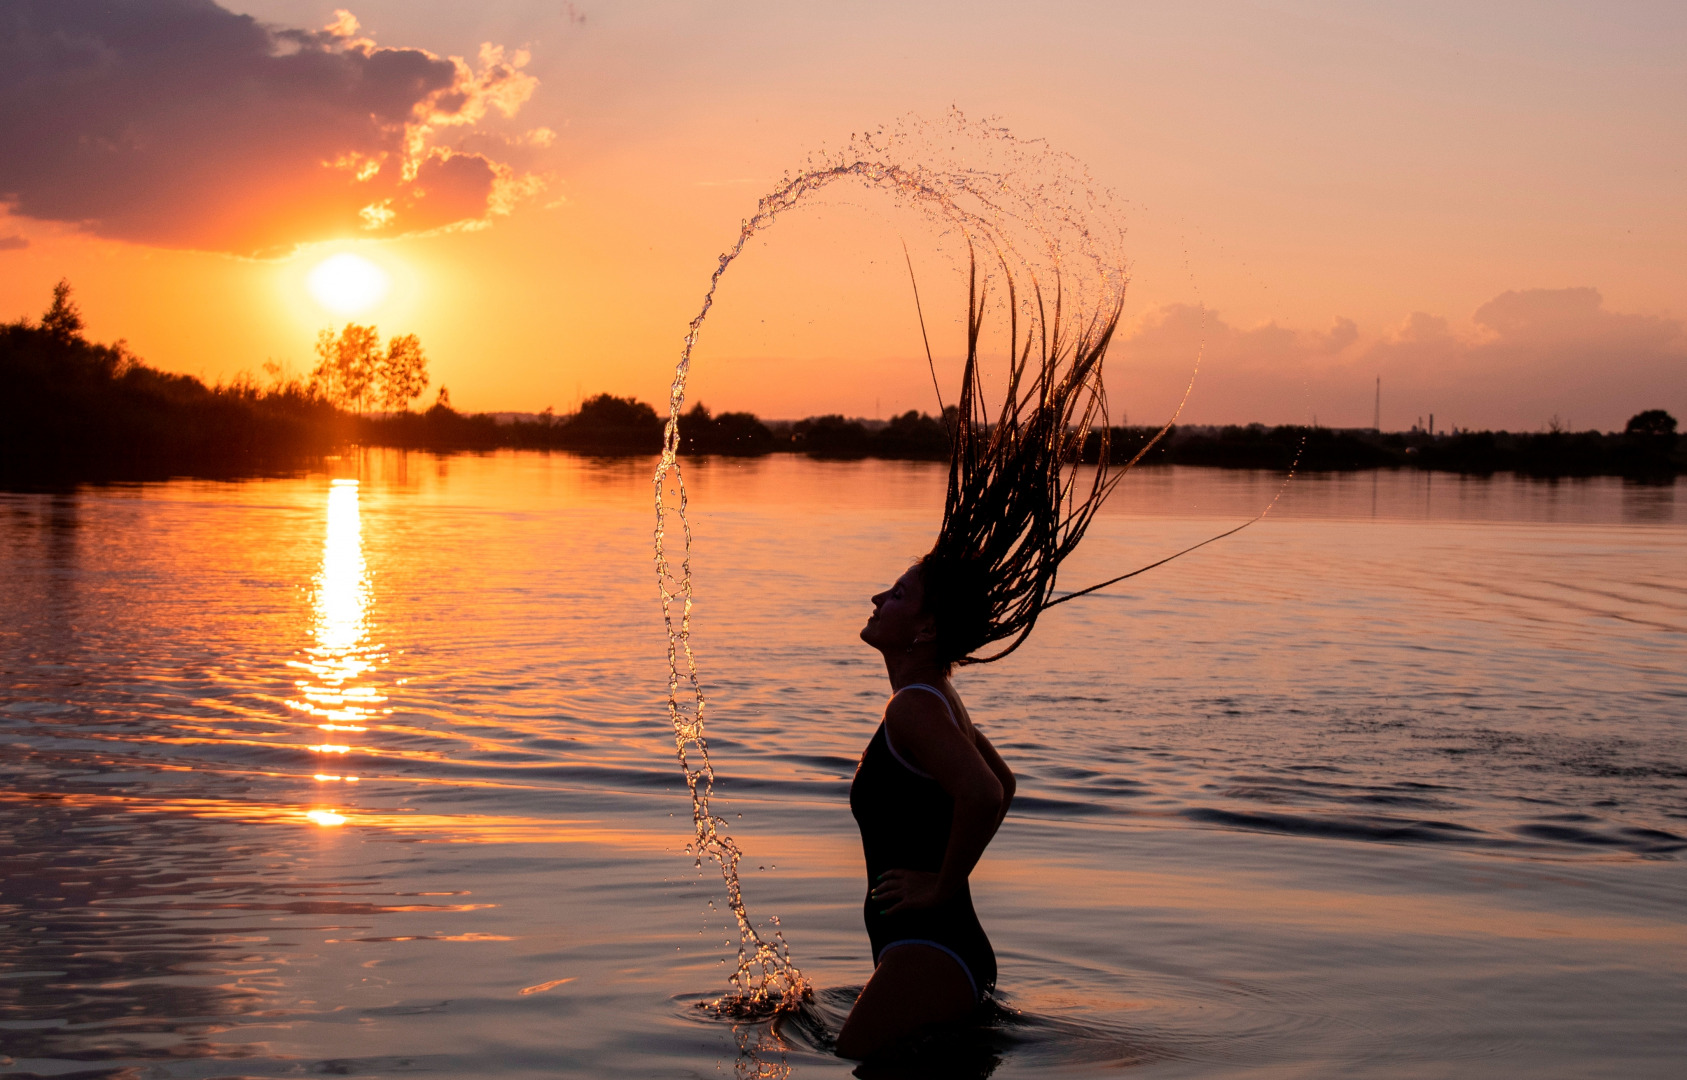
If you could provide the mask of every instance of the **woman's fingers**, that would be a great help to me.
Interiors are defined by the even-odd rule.
[[[914,894],[905,881],[898,881],[893,888],[881,892],[879,898],[882,908],[881,913],[889,915],[913,906]]]
[[[881,875],[871,892],[871,896],[875,899],[887,901],[897,899],[905,894],[905,880],[901,871],[890,871]]]
[[[890,914],[903,909],[917,909],[931,906],[935,902],[937,875],[926,872],[897,869],[888,871],[879,876],[870,893],[871,898],[880,905],[880,914]]]
[[[880,907],[880,914],[890,914],[904,907],[909,899],[909,878],[907,872],[900,870],[892,870],[880,875],[871,892],[871,897]]]

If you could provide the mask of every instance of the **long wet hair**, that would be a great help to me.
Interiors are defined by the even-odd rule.
[[[967,346],[960,395],[950,421],[951,455],[944,514],[933,548],[919,560],[925,608],[935,618],[938,658],[944,667],[994,662],[1022,645],[1053,596],[1059,565],[1075,548],[1118,477],[1109,467],[1109,428],[1102,374],[1103,360],[1122,313],[1123,290],[1109,297],[1098,310],[1075,319],[1065,312],[1058,272],[1049,295],[1034,277],[1024,298],[1006,261],[999,258],[1006,295],[1010,356],[1000,407],[993,420],[988,413],[980,374],[979,341],[985,320],[990,283],[981,280],[976,255],[970,265]],[[1078,468],[1087,448],[1096,454],[1093,469]],[[977,655],[994,643],[1008,643],[988,655]]]

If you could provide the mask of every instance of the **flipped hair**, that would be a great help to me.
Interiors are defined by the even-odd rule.
[[[997,661],[1022,645],[1052,596],[1060,563],[1076,548],[1095,513],[1119,478],[1109,467],[1109,435],[1102,362],[1123,311],[1122,289],[1086,318],[1064,318],[1061,283],[1056,272],[1051,298],[1033,276],[1023,307],[1014,275],[1002,259],[1011,356],[1000,407],[993,421],[987,411],[979,370],[979,341],[985,314],[989,282],[981,281],[975,255],[970,264],[967,348],[960,395],[950,420],[950,464],[943,520],[932,549],[919,560],[926,610],[934,616],[939,660],[946,667]],[[1082,478],[1078,467],[1088,446],[1096,450],[1094,469]],[[976,655],[990,645],[1005,641],[1007,645],[988,655]]]

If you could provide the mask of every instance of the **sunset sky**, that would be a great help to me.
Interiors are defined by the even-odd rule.
[[[1108,387],[1131,423],[1161,419],[1204,356],[1185,421],[1370,425],[1375,378],[1382,377],[1382,426],[1541,428],[1551,420],[1609,430],[1645,407],[1687,412],[1687,8],[1677,3],[850,3],[846,4],[527,2],[212,0],[15,0],[0,14],[0,319],[39,315],[59,277],[71,280],[95,338],[124,338],[150,364],[215,380],[275,362],[308,371],[316,332],[350,318],[418,336],[457,408],[563,411],[598,390],[659,402],[714,265],[761,194],[813,152],[909,114],[937,118],[953,107],[1074,155],[1117,197],[1129,227],[1133,285]],[[814,203],[759,236],[727,277],[697,350],[692,399],[781,419],[831,411],[870,416],[933,405],[900,242],[911,248],[940,356],[957,354],[961,280],[923,222],[859,188]],[[338,253],[353,253],[382,272],[362,282],[310,274]]]

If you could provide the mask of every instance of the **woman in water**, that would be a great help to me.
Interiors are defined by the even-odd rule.
[[[972,907],[968,876],[1005,817],[1016,787],[1012,771],[972,720],[948,676],[955,666],[994,661],[1017,649],[1051,601],[1059,563],[1074,549],[1115,480],[1111,475],[1101,366],[1123,299],[1074,329],[1062,323],[1057,292],[1052,318],[1045,318],[1040,290],[1022,313],[1011,276],[1006,277],[1013,352],[997,417],[984,415],[977,357],[985,304],[975,264],[969,298],[968,348],[959,403],[945,414],[952,436],[950,471],[943,521],[934,547],[887,590],[873,596],[874,611],[859,635],[884,658],[892,692],[881,723],[863,754],[851,789],[850,806],[860,828],[869,879],[864,913],[876,968],[838,1035],[837,1050],[845,1058],[869,1058],[928,1027],[966,1019],[984,1000],[996,981],[995,953]],[[1075,463],[1090,453],[1097,462],[1080,489]],[[992,655],[977,655],[989,644],[1012,639]]]
[[[950,682],[938,619],[927,605],[923,563],[910,569],[889,589],[873,597],[874,610],[860,637],[883,654],[893,693],[882,722],[863,755],[851,791],[851,807],[861,829],[870,886],[864,913],[876,967],[838,1038],[838,1051],[846,1057],[862,1058],[929,1025],[960,1020],[970,1015],[997,979],[994,953],[973,909],[967,878],[1006,814],[1014,791],[1013,774],[985,736],[975,727]]]

